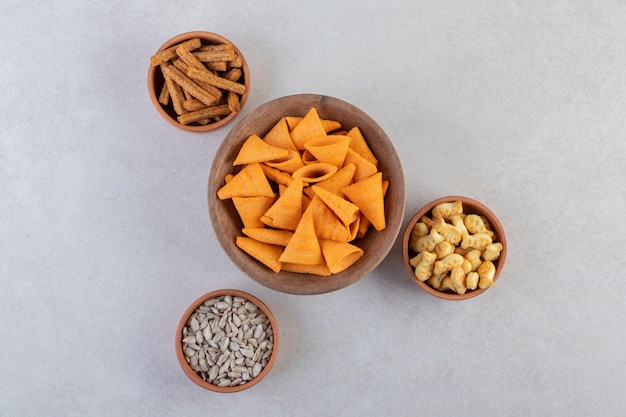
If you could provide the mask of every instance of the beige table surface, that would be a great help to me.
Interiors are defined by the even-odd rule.
[[[99,2],[6,0],[0,6],[2,57],[0,72],[0,416],[592,416],[626,416],[626,306],[624,288],[626,263],[626,3],[619,1],[490,2],[438,1],[173,1]],[[169,37],[191,30],[211,30],[233,40],[246,55],[254,82],[244,114],[272,98],[299,93],[319,93],[339,98],[360,107],[382,126],[398,150],[406,178],[406,217],[431,200],[456,193],[480,200],[501,217],[510,243],[507,263],[497,284],[480,298],[457,303],[432,298],[412,283],[402,267],[399,241],[384,262],[360,282],[332,294],[297,297],[268,289],[245,277],[225,256],[214,235],[206,208],[207,176],[218,145],[230,128],[202,135],[184,133],[163,122],[149,101],[145,84],[150,55]],[[199,389],[181,372],[174,354],[174,332],[181,313],[201,294],[219,288],[238,288],[260,297],[275,312],[283,339],[279,359],[267,380],[242,393],[223,396]]]

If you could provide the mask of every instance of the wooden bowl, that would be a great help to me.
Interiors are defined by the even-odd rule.
[[[494,262],[496,269],[494,280],[494,284],[500,275],[506,260],[507,252],[507,243],[504,229],[500,221],[494,213],[482,203],[470,198],[461,196],[447,196],[431,202],[418,211],[409,221],[404,233],[402,243],[402,249],[404,265],[412,280],[425,291],[430,294],[437,297],[448,300],[464,300],[475,297],[485,292],[489,288],[483,289],[468,290],[463,295],[447,291],[443,292],[432,287],[425,282],[419,280],[415,274],[415,269],[408,261],[417,254],[409,248],[409,242],[414,225],[425,215],[431,216],[431,210],[438,204],[460,200],[462,202],[464,213],[482,215],[488,220],[495,235],[494,242],[501,242],[503,246],[499,259]]]
[[[226,254],[239,269],[255,281],[269,288],[286,293],[306,295],[326,293],[343,288],[356,282],[376,268],[390,251],[400,231],[405,209],[405,187],[402,166],[392,143],[380,126],[364,112],[347,102],[328,96],[309,94],[299,94],[275,99],[256,108],[237,123],[225,138],[218,149],[210,171],[208,186],[208,208],[214,232]],[[344,130],[356,126],[360,129],[369,146],[379,161],[378,169],[390,183],[385,199],[385,205],[387,228],[381,231],[370,230],[363,239],[358,239],[353,242],[364,250],[364,255],[354,264],[342,272],[326,277],[282,271],[276,273],[246,254],[235,245],[235,237],[242,234],[242,224],[232,202],[219,200],[216,192],[224,183],[225,175],[233,171],[233,162],[243,143],[252,133],[263,137],[283,116],[303,116],[314,106],[320,117],[340,121]]]
[[[223,127],[235,119],[242,112],[231,113],[220,120],[216,122],[210,123],[203,125],[196,123],[184,125],[178,122],[177,115],[174,111],[172,105],[164,106],[159,103],[158,98],[164,83],[164,79],[161,71],[159,67],[150,65],[148,72],[148,80],[147,85],[150,98],[155,108],[162,117],[169,123],[174,126],[187,132],[202,133],[209,132]],[[248,66],[244,56],[237,46],[224,37],[214,33],[202,31],[191,31],[175,36],[163,44],[156,52],[160,52],[168,48],[187,40],[195,38],[200,38],[202,45],[211,45],[229,43],[241,58],[242,62],[241,68],[243,73],[242,78],[238,82],[243,83],[246,87],[245,91],[240,97],[240,107],[242,110],[248,98],[250,87],[250,75]]]
[[[261,301],[257,298],[245,292],[232,289],[221,289],[206,294],[200,297],[189,306],[182,316],[179,322],[176,333],[175,342],[175,348],[177,359],[183,371],[188,378],[196,384],[201,387],[211,391],[223,393],[229,393],[241,391],[250,388],[258,383],[266,377],[271,370],[278,356],[280,344],[280,338],[278,326],[275,317],[269,308]],[[210,299],[228,295],[235,297],[240,297],[251,302],[261,310],[269,320],[272,330],[273,336],[273,347],[271,355],[266,364],[258,375],[245,383],[241,385],[229,386],[225,387],[216,385],[203,379],[190,365],[187,361],[183,348],[183,330],[192,314],[206,301]]]

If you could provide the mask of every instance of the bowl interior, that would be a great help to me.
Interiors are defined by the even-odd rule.
[[[271,370],[279,354],[280,340],[280,336],[276,318],[266,304],[254,296],[242,291],[231,289],[223,289],[208,293],[200,297],[191,304],[182,316],[179,322],[176,333],[175,342],[175,349],[178,361],[184,373],[195,383],[201,387],[216,392],[228,393],[241,391],[249,388],[255,385],[268,375]],[[230,295],[234,297],[241,297],[254,303],[268,318],[272,327],[273,333],[273,350],[268,362],[259,375],[242,385],[238,385],[231,387],[220,387],[204,380],[190,367],[185,358],[182,346],[182,332],[189,318],[194,312],[196,308],[209,299],[225,295]]]
[[[450,292],[443,292],[436,289],[421,281],[415,277],[415,269],[410,265],[409,260],[416,255],[409,247],[409,241],[413,227],[422,216],[429,215],[431,211],[437,204],[459,200],[462,201],[464,214],[479,214],[485,216],[489,222],[496,237],[495,241],[501,242],[503,246],[499,259],[495,262],[496,272],[494,279],[494,283],[498,278],[505,263],[507,254],[507,243],[504,229],[499,219],[489,208],[479,201],[463,196],[449,196],[440,198],[428,204],[418,211],[409,221],[405,230],[402,241],[403,260],[405,268],[413,281],[425,291],[432,295],[443,299],[452,300],[463,300],[475,297],[483,293],[489,289],[478,289],[468,291],[464,294],[458,294]]]
[[[156,109],[162,117],[172,125],[186,131],[200,133],[206,132],[218,129],[224,126],[230,122],[241,113],[241,109],[238,113],[232,113],[217,122],[201,125],[192,124],[186,125],[180,124],[177,120],[177,115],[171,106],[163,107],[158,100],[158,96],[164,84],[164,79],[161,70],[157,67],[150,66],[148,70],[148,89],[151,101]],[[199,31],[193,31],[178,35],[170,39],[161,46],[156,52],[159,52],[184,41],[195,38],[200,38],[204,45],[230,43],[242,60],[243,81],[246,86],[246,90],[240,98],[240,106],[243,109],[249,95],[250,85],[250,75],[248,66],[244,56],[235,44],[222,36],[211,32]]]
[[[359,280],[373,270],[385,257],[393,245],[399,233],[403,219],[405,206],[405,189],[403,173],[398,156],[390,140],[378,124],[365,113],[349,103],[328,96],[308,94],[301,94],[276,99],[258,107],[237,123],[228,134],[218,149],[210,171],[208,186],[208,204],[211,221],[216,235],[227,255],[241,271],[257,282],[269,288],[292,294],[319,294],[341,289]],[[379,171],[391,182],[385,198],[387,228],[379,232],[372,230],[362,239],[352,242],[364,250],[364,256],[347,270],[327,277],[281,271],[277,274],[245,254],[235,245],[235,236],[241,235],[242,225],[232,203],[228,201],[222,201],[217,198],[217,191],[224,183],[224,176],[233,171],[233,162],[243,142],[253,133],[262,137],[284,116],[303,116],[314,106],[320,117],[340,121],[344,130],[356,126],[360,129],[372,151],[379,160]]]

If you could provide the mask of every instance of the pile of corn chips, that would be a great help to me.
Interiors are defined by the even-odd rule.
[[[242,59],[231,44],[203,45],[200,38],[193,38],[168,48],[151,56],[151,66],[159,66],[164,78],[164,83],[158,99],[160,104],[165,107],[171,106],[177,116],[178,122],[184,125],[192,124],[203,125],[215,122],[232,113],[240,112],[240,96],[244,94],[246,87],[241,81],[243,77],[242,64]]]
[[[316,109],[312,107],[304,117],[285,116],[262,138],[254,134],[246,139],[233,163],[235,170],[225,178],[225,184],[216,192],[220,200],[231,199],[243,224],[242,235],[236,237],[237,246],[275,272],[286,271],[328,276],[345,270],[361,258],[365,252],[352,242],[356,239],[364,237],[371,225],[377,232],[386,228],[384,199],[389,183],[378,169],[378,161],[368,146],[358,126],[345,131],[339,122],[320,118]]]

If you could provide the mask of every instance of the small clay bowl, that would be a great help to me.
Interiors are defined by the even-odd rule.
[[[190,305],[181,317],[176,333],[175,342],[175,348],[177,359],[183,371],[191,381],[201,387],[211,391],[223,393],[231,393],[241,391],[250,388],[258,383],[266,377],[271,370],[278,356],[280,343],[280,338],[278,326],[275,317],[266,304],[265,304],[257,298],[245,292],[232,289],[222,289],[207,293],[199,298]],[[203,379],[200,374],[196,373],[187,361],[183,349],[184,345],[183,340],[183,330],[192,315],[206,300],[227,295],[234,297],[240,297],[252,303],[257,306],[259,310],[263,312],[268,319],[272,328],[273,346],[272,352],[266,364],[258,375],[250,380],[240,385],[222,387],[214,384]]]
[[[227,255],[240,270],[256,282],[269,288],[286,293],[302,295],[322,294],[344,288],[358,281],[377,267],[391,250],[401,230],[405,207],[405,186],[402,165],[391,141],[381,127],[364,112],[353,105],[333,97],[311,94],[298,94],[272,100],[253,110],[238,122],[225,137],[217,151],[210,170],[208,186],[208,208],[215,235]],[[242,223],[232,201],[218,199],[217,192],[224,184],[225,175],[233,172],[233,162],[245,140],[254,133],[262,138],[283,116],[303,116],[314,107],[320,118],[339,121],[343,129],[348,130],[356,126],[360,129],[369,147],[378,160],[378,171],[382,172],[383,180],[389,180],[389,187],[385,196],[386,229],[378,232],[371,227],[364,238],[356,239],[352,243],[364,250],[364,254],[359,260],[344,271],[328,276],[282,271],[276,273],[247,254],[236,246],[236,236],[242,235]]]
[[[464,214],[476,214],[484,216],[491,225],[491,229],[495,235],[493,241],[502,243],[503,247],[498,260],[494,262],[496,269],[494,280],[494,285],[501,273],[506,260],[507,252],[507,243],[504,229],[499,219],[490,209],[480,202],[470,198],[461,196],[447,196],[431,202],[418,211],[410,220],[407,225],[403,236],[402,245],[403,260],[405,268],[414,282],[425,291],[430,294],[437,297],[448,300],[464,300],[472,298],[484,293],[490,288],[483,289],[467,290],[463,295],[448,291],[440,291],[421,281],[415,275],[415,269],[408,261],[417,254],[409,248],[409,242],[414,225],[425,215],[430,216],[432,208],[441,203],[453,202],[459,200],[462,202]]]
[[[242,77],[238,82],[246,86],[245,92],[239,97],[240,107],[240,111],[235,113],[231,113],[218,121],[203,125],[195,123],[185,125],[178,122],[177,115],[174,111],[170,101],[169,106],[164,106],[159,103],[158,98],[164,83],[164,79],[161,71],[159,67],[150,65],[148,72],[148,78],[147,85],[150,98],[155,108],[162,117],[170,124],[180,129],[188,132],[203,133],[213,131],[225,126],[236,118],[241,112],[247,100],[250,89],[250,74],[248,66],[244,56],[235,44],[222,36],[214,33],[202,31],[191,31],[175,36],[163,44],[155,53],[155,54],[189,39],[200,38],[202,45],[211,45],[228,43],[232,45],[237,54],[241,57],[242,64],[241,68],[243,73]]]

